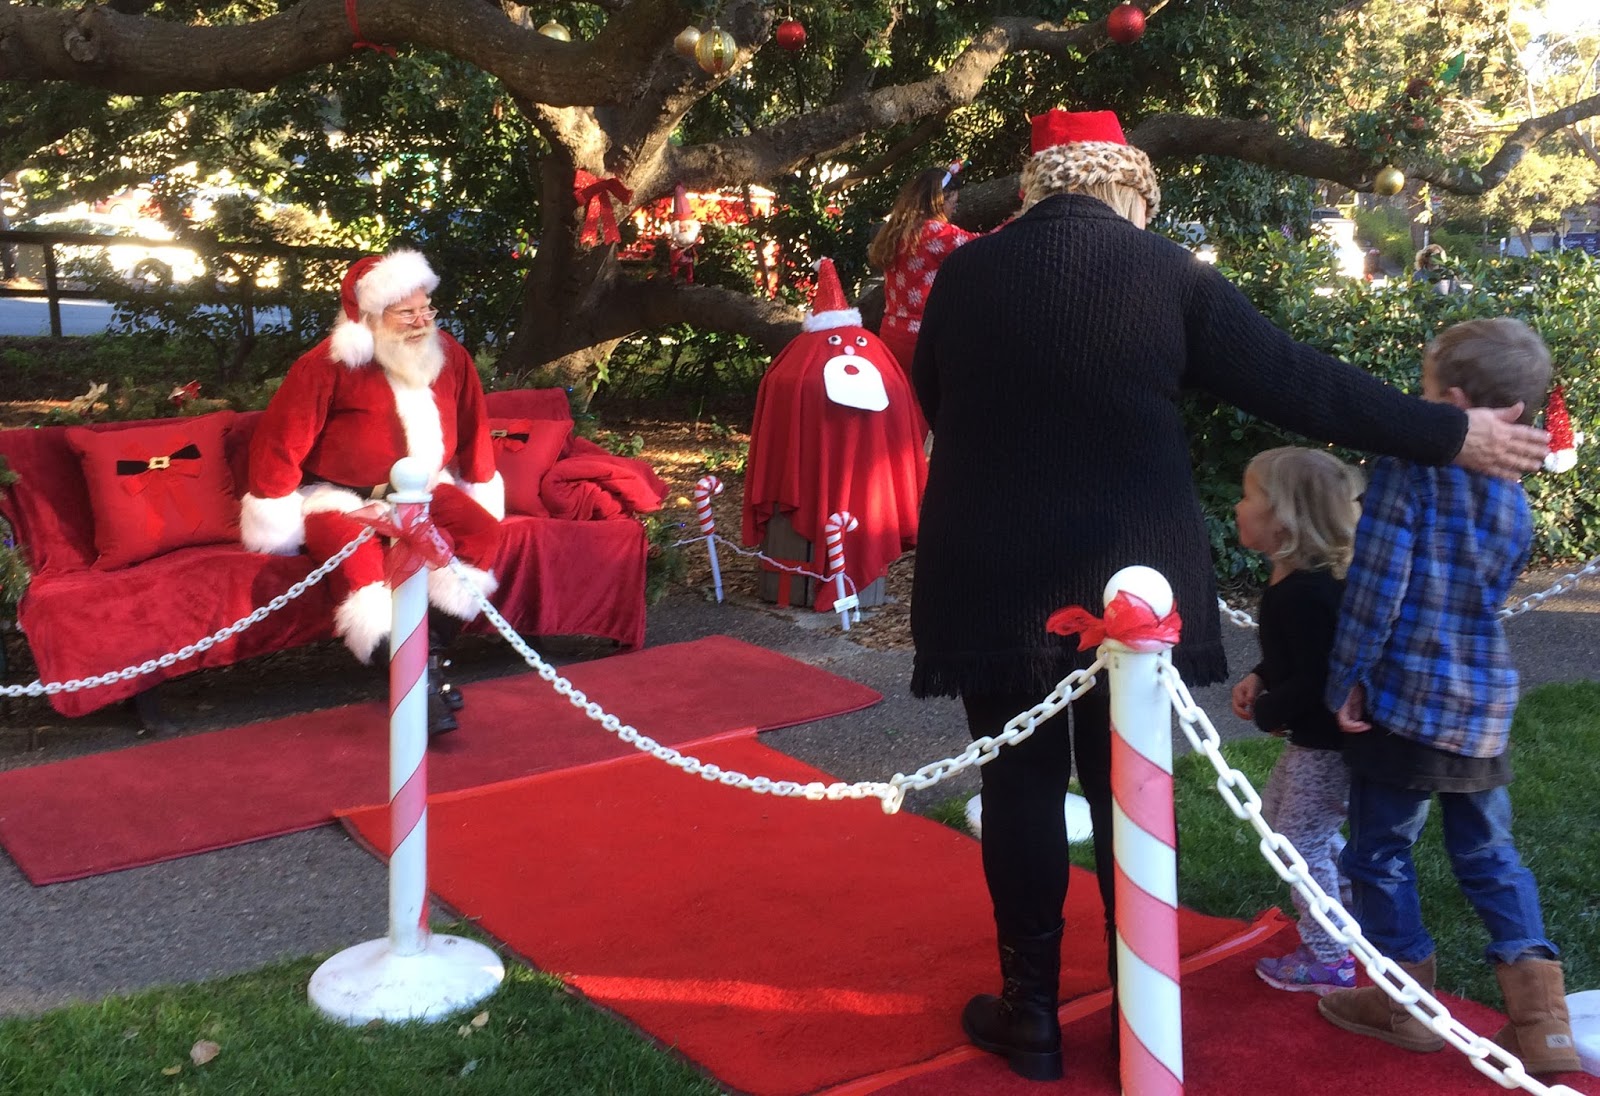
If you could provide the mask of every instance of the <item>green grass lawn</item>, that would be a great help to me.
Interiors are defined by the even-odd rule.
[[[350,1094],[594,1094],[691,1096],[719,1091],[691,1068],[612,1018],[570,996],[554,978],[511,964],[505,986],[483,1006],[484,1022],[475,1028],[470,1014],[437,1025],[378,1025],[353,1030],[319,1019],[306,1001],[306,985],[320,958],[309,958],[214,982],[168,988],[57,1010],[39,1018],[0,1021],[0,1093],[21,1096],[168,1093],[280,1094],[287,1096]],[[1540,882],[1549,934],[1566,952],[1568,990],[1600,986],[1600,802],[1594,794],[1600,772],[1600,683],[1542,686],[1523,701],[1513,734],[1517,780],[1513,787],[1519,848]],[[1180,895],[1185,904],[1208,913],[1248,917],[1273,904],[1291,910],[1286,889],[1260,856],[1252,830],[1233,817],[1214,790],[1214,772],[1204,758],[1190,755],[1176,764],[1179,825],[1182,833]],[[1498,1005],[1498,991],[1481,953],[1487,938],[1450,878],[1433,822],[1418,853],[1426,918],[1440,945],[1440,988]],[[1226,745],[1224,752],[1260,789],[1281,744],[1265,737]],[[204,1066],[190,1062],[190,1048],[205,1039],[221,1048]],[[958,822],[959,808],[942,812]]]

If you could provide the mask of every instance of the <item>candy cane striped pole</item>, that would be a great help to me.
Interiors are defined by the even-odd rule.
[[[1127,1096],[1181,1096],[1183,1085],[1176,880],[1176,839],[1173,794],[1170,700],[1157,679],[1157,667],[1170,657],[1170,648],[1139,651],[1108,638],[1105,645],[1110,693],[1117,968],[1122,1092]],[[1117,572],[1103,591],[1106,605],[1123,589],[1147,602],[1159,618],[1173,608],[1173,595],[1167,580],[1152,568],[1135,566]]]
[[[706,539],[716,598],[719,603],[723,601],[723,589],[715,536],[715,522],[711,505],[711,498],[723,492],[724,486],[716,476],[706,475],[698,480],[694,489],[694,501],[701,532]]]
[[[437,1020],[475,1004],[492,993],[504,978],[503,966],[493,951],[472,940],[431,934],[427,922],[427,748],[428,568],[421,567],[394,590],[390,644],[390,800],[391,840],[388,937],[348,947],[327,960],[313,975],[308,991],[311,1002],[327,1016],[355,1026],[374,1021]],[[430,471],[421,461],[405,457],[391,469],[396,524],[405,529],[428,513]]]
[[[824,525],[826,556],[826,575],[834,579],[836,586],[834,605],[840,615],[842,630],[849,630],[852,599],[847,598],[843,534],[859,528],[859,521],[847,511],[839,511],[830,515]]]

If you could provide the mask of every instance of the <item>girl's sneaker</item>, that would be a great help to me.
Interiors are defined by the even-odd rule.
[[[1353,988],[1355,984],[1355,959],[1347,953],[1338,964],[1330,966],[1322,963],[1303,944],[1293,952],[1280,958],[1266,957],[1258,960],[1255,969],[1259,977],[1274,988],[1292,992],[1308,992],[1322,996],[1339,989]]]

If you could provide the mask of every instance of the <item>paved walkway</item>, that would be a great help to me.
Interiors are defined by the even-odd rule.
[[[166,983],[206,979],[254,968],[274,960],[336,949],[386,934],[386,870],[331,824],[317,830],[90,879],[35,888],[0,854],[0,923],[8,927],[0,989],[0,1015],[29,1014],[69,1002]],[[727,633],[875,687],[886,700],[868,710],[764,735],[766,743],[845,779],[882,779],[958,752],[967,742],[956,701],[916,701],[907,694],[910,652],[866,650],[838,631],[831,615],[778,611],[749,603],[719,605],[683,590],[650,611],[649,645]],[[168,700],[187,734],[378,695],[378,676],[352,675],[340,651],[326,647],[263,659],[271,673],[216,671],[172,683]],[[1527,686],[1595,677],[1600,639],[1600,582],[1592,581],[1507,625]],[[133,718],[122,708],[74,722],[58,719],[29,701],[0,732],[0,769],[37,764],[134,744]],[[512,672],[518,667],[503,645],[482,639],[463,658],[463,680]],[[1227,686],[1212,686],[1195,694],[1225,737],[1254,734],[1228,711]],[[908,800],[913,810],[977,791],[977,774],[970,772]],[[1254,634],[1224,625],[1235,674],[1254,661]],[[598,653],[592,644],[556,648],[553,657],[578,658]],[[27,722],[41,734],[39,748],[27,749]],[[1553,576],[1534,575],[1523,590],[1544,588]]]

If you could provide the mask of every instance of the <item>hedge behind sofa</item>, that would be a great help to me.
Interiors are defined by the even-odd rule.
[[[78,454],[67,444],[65,427],[0,430],[0,452],[19,477],[0,504],[35,572],[17,615],[44,683],[98,675],[148,661],[217,631],[287,590],[320,562],[303,555],[286,557],[252,554],[233,542],[184,547],[116,570],[95,570],[94,515]],[[629,515],[591,521],[508,513],[503,547],[492,568],[501,581],[493,602],[519,632],[529,635],[587,635],[611,639],[628,648],[643,644],[647,542],[643,526]],[[333,593],[325,581],[247,630],[173,667],[97,688],[53,695],[50,703],[64,715],[81,715],[195,669],[227,665],[249,657],[332,638]],[[490,418],[559,423],[571,420],[566,395],[559,388],[488,393]],[[238,414],[224,441],[238,498],[242,490],[248,444],[258,413]],[[543,476],[550,470],[531,465],[525,449],[515,456],[516,476]],[[568,439],[555,459],[599,450],[590,443]],[[108,432],[152,425],[148,422],[116,422],[93,427]],[[523,482],[520,496],[536,499]]]

